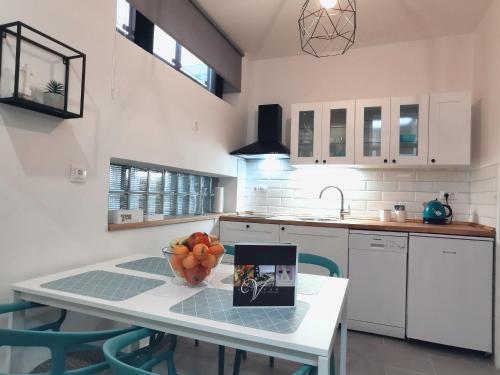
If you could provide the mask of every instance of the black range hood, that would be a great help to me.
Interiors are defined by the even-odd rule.
[[[282,125],[282,109],[280,105],[276,104],[272,104],[268,105],[260,105],[258,109],[258,141],[238,149],[229,154],[237,156],[247,159],[262,159],[268,156],[272,156],[276,158],[290,158],[290,149],[281,143]]]

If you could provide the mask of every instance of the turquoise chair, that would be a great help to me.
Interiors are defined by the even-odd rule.
[[[122,359],[127,355],[121,351],[126,347],[148,337],[154,337],[163,334],[147,329],[144,328],[135,330],[110,339],[104,343],[103,348],[104,355],[113,373],[119,375],[137,375],[152,374],[152,368],[160,363],[165,362],[168,370],[168,375],[177,375],[173,357],[173,350],[167,350],[150,356],[140,364],[132,364]]]
[[[104,343],[103,348],[104,355],[113,373],[119,375],[150,375],[153,367],[165,361],[169,375],[177,375],[177,371],[175,365],[172,350],[167,350],[153,356],[148,361],[137,367],[129,364],[120,359],[121,350],[126,347],[137,342],[142,339],[156,334],[156,332],[148,329],[143,328],[123,334],[119,336],[110,339]],[[311,375],[315,374],[315,367],[305,365],[291,375]]]
[[[66,354],[77,351],[101,351],[101,347],[89,344],[111,338],[121,334],[127,333],[138,328],[115,329],[103,331],[83,332],[60,332],[60,329],[66,317],[66,311],[62,310],[60,316],[56,321],[29,329],[0,329],[0,346],[23,347],[44,347],[49,349],[51,353],[52,365],[51,372],[45,375],[87,375],[97,373],[109,367],[105,361],[74,370],[66,370],[65,366]],[[0,305],[0,314],[4,314],[44,307],[46,306],[30,302],[22,302],[8,304],[4,304]]]
[[[342,271],[340,267],[333,261],[325,257],[319,256],[314,254],[306,253],[299,253],[298,261],[302,264],[309,264],[318,266],[327,269],[330,277],[342,277]],[[241,350],[236,350],[233,375],[238,375],[240,369],[241,359],[245,357],[246,353]],[[298,375],[315,374],[317,370],[314,366],[304,365],[292,375]],[[274,357],[269,357],[269,366],[274,368]],[[332,374],[335,375],[335,369],[333,365],[333,357],[332,359]],[[234,246],[233,248],[233,255],[234,253]]]

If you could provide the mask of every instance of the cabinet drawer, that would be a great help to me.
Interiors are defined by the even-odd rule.
[[[263,224],[247,222],[238,222],[220,221],[220,240],[226,243],[249,242],[279,242],[279,226],[275,224]]]

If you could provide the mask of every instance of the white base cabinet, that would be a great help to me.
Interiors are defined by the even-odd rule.
[[[348,229],[338,228],[331,228],[304,226],[283,225],[280,228],[280,242],[289,242],[298,246],[299,252],[310,253],[328,258],[336,262],[342,270],[344,278],[348,276]],[[324,275],[328,275],[328,272],[316,266],[300,264],[299,267],[299,272],[304,273]]]
[[[407,317],[407,337],[420,340],[492,353],[493,252],[493,239],[431,235],[411,234],[409,244],[408,296]]]
[[[340,266],[345,277],[347,277],[348,269],[348,229],[338,228],[327,228],[306,226],[267,224],[259,224],[253,223],[220,221],[220,240],[225,243],[232,244],[239,242],[287,242],[298,245],[299,252],[306,252],[326,257],[334,261]],[[299,272],[306,273],[326,275],[329,274],[317,266],[304,265],[300,265]]]

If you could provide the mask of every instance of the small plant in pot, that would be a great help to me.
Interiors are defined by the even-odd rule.
[[[44,97],[44,104],[57,108],[62,109],[64,108],[64,90],[65,92],[64,84],[55,80],[50,80],[47,84],[45,88]]]

